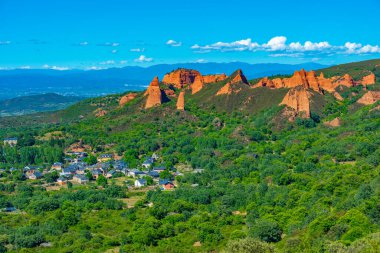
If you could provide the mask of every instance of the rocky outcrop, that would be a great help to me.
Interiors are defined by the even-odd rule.
[[[199,72],[195,70],[183,69],[179,69],[165,75],[163,79],[163,83],[167,84],[171,84],[175,87],[179,89],[180,89],[192,84],[195,80],[196,76],[201,76],[200,72]]]
[[[182,110],[182,112],[185,108],[185,92],[183,91],[181,91],[178,97],[177,104],[176,103],[177,109],[178,110]]]
[[[335,118],[333,120],[325,122],[324,123],[325,126],[334,127],[339,127],[341,125],[341,121],[339,117]]]
[[[122,96],[120,100],[119,99],[119,103],[120,107],[124,106],[127,103],[131,101],[136,98],[137,94],[138,93],[129,93],[129,94]]]
[[[363,95],[357,102],[357,103],[365,105],[370,105],[375,103],[380,100],[380,91],[369,91]]]
[[[311,72],[306,72],[306,82],[308,83],[308,87],[315,91],[320,92],[322,91],[315,71],[309,71]]]
[[[240,69],[236,71],[230,76],[233,79],[229,82],[232,84],[240,83],[249,84],[248,81],[244,75],[241,69]]]
[[[275,88],[275,85],[273,81],[267,77],[265,77],[261,79],[257,84],[253,86],[253,88],[258,87],[264,87]]]
[[[371,72],[369,75],[363,77],[360,82],[363,85],[370,85],[375,84],[376,80],[375,74]]]
[[[222,73],[224,74],[207,75],[203,76],[203,79],[204,83],[213,83],[222,81],[226,79],[227,78],[226,74]]]
[[[277,78],[270,80],[267,76],[262,79],[255,85],[251,88],[263,87],[278,88],[292,88],[296,87],[301,86],[307,89],[311,89],[317,92],[322,93],[324,91],[331,92],[335,92],[335,88],[340,85],[351,87],[355,85],[355,82],[350,75],[347,74],[342,77],[325,78],[323,73],[321,72],[319,76],[317,76],[315,71],[308,72],[303,69],[299,71],[295,71],[292,77],[288,78]]]
[[[299,86],[303,86],[306,88],[308,88],[308,84],[307,80],[306,75],[307,72],[303,69],[300,71],[295,71],[292,77],[283,79],[284,85],[287,88],[291,88]]]
[[[105,110],[101,108],[99,108],[94,111],[95,117],[101,117],[105,116],[108,112]]]
[[[192,92],[192,94],[194,94],[198,92],[203,88],[204,84],[204,80],[202,76],[196,76],[194,81],[191,86]]]
[[[156,76],[151,83],[147,89],[145,93],[145,96],[147,96],[147,98],[145,106],[146,109],[157,106],[162,104],[162,90],[160,89],[158,77]]]
[[[272,80],[273,84],[274,84],[275,88],[283,88],[284,86],[284,84],[281,78],[276,78]]]
[[[337,91],[333,92],[334,97],[338,100],[341,101],[343,101],[344,100],[342,96],[337,92],[335,92]]]
[[[345,74],[344,76],[339,78],[334,82],[335,86],[337,86],[341,85],[347,87],[351,87],[355,86],[355,83],[353,79],[349,74]]]
[[[297,115],[306,118],[310,118],[310,107],[309,94],[306,89],[302,86],[298,87],[295,87],[288,91],[288,92],[280,104],[281,105],[286,105],[286,106],[291,108],[295,111]]]
[[[321,88],[326,91],[330,92],[334,92],[335,90],[334,84],[333,83],[331,79],[327,78],[325,78],[323,72],[321,72],[318,78],[318,82],[320,87]]]
[[[219,95],[224,95],[224,94],[228,95],[232,94],[233,90],[231,86],[231,83],[228,83],[225,85],[220,89],[219,90],[216,95],[218,96]]]

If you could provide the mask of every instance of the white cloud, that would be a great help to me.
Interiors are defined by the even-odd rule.
[[[231,42],[218,42],[207,45],[194,44],[191,48],[196,53],[208,53],[214,51],[226,52],[229,51],[248,51],[257,52],[255,51],[274,52],[269,56],[276,57],[300,57],[305,55],[310,57],[314,57],[317,55],[326,55],[328,56],[338,54],[373,54],[380,53],[380,47],[377,45],[363,45],[359,43],[346,42],[343,46],[336,45],[332,45],[327,41],[315,42],[307,41],[302,44],[301,42],[290,42],[288,45],[286,36],[277,36],[272,38],[266,43],[260,44],[257,42],[253,42],[250,38]]]
[[[204,59],[199,59],[194,62],[196,63],[204,63],[208,62]]]
[[[144,48],[140,49],[142,48],[133,48],[129,50],[132,52],[143,52],[146,50]]]
[[[106,61],[100,62],[101,65],[111,65],[115,64],[115,61],[113,60],[108,60]]]
[[[89,67],[88,67],[84,70],[101,70],[105,69],[105,68],[97,66],[91,66]]]
[[[71,69],[67,67],[55,66],[51,66],[47,64],[44,64],[42,67],[42,68],[47,69],[55,70],[59,71],[63,71]]]
[[[289,57],[296,58],[301,57],[305,54],[301,53],[279,53],[277,54],[271,54],[268,56],[275,57]]]
[[[152,62],[153,60],[153,58],[149,58],[144,55],[141,55],[139,58],[135,59],[135,62],[142,62],[140,63],[147,62]]]
[[[129,61],[125,60],[122,60],[121,59],[120,64],[125,64]]]
[[[377,45],[369,45],[369,44],[364,46],[360,43],[358,43],[346,42],[343,48],[345,49],[345,52],[343,53],[350,54],[365,54],[376,53],[380,53],[380,47]]]
[[[31,66],[20,66],[19,69],[31,69]]]
[[[221,51],[238,51],[255,50],[259,45],[258,43],[254,42],[249,38],[247,39],[241,40],[228,43],[224,42],[217,42],[210,45],[201,46],[197,44],[194,45],[190,48],[198,51],[196,52],[200,52]]]
[[[117,42],[105,42],[107,43],[96,44],[99,46],[106,46],[117,47],[121,44]]]
[[[90,44],[86,41],[82,42],[80,42],[79,45],[82,46],[86,46]]]
[[[285,50],[286,48],[286,44],[287,38],[284,36],[276,36],[269,40],[268,43],[262,45],[262,46],[270,51],[278,51]]]
[[[111,52],[114,54],[115,54],[119,51],[117,50],[112,50]]]
[[[182,46],[182,42],[178,42],[174,40],[168,40],[166,43],[166,44],[174,47],[178,47]]]

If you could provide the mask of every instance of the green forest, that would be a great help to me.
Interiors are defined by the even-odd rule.
[[[205,100],[216,88],[211,87],[194,96],[186,95],[185,111],[175,111],[175,100],[148,110],[136,109],[145,98],[141,95],[121,108],[117,106],[118,95],[84,100],[62,111],[15,117],[0,118],[0,138],[17,137],[18,145],[0,145],[0,210],[15,208],[12,212],[0,211],[0,252],[239,252],[380,252],[380,117],[379,102],[366,106],[355,103],[364,94],[361,85],[341,91],[344,101],[338,101],[328,94],[320,103],[316,94],[309,119],[297,118],[293,123],[280,116],[284,106],[271,103],[231,110],[231,104],[222,104],[221,98]],[[127,182],[130,178],[118,175],[107,178],[101,177],[86,184],[67,184],[55,190],[51,187],[59,176],[57,172],[48,171],[40,181],[26,178],[21,169],[29,165],[39,166],[40,171],[48,170],[56,162],[65,163],[67,148],[81,141],[90,155],[84,161],[94,165],[100,154],[114,153],[131,168],[139,167],[144,157],[159,154],[157,165],[165,166],[166,170],[160,174],[161,178],[175,177],[176,189],[143,188],[139,190],[132,189]],[[89,113],[89,104],[101,104],[109,113],[103,117],[95,117]],[[339,127],[328,126],[323,123],[338,117],[342,120]],[[277,90],[271,98],[276,101],[285,94],[287,90]],[[264,87],[255,91],[255,96],[266,96],[269,88]],[[367,90],[378,90],[380,86],[377,82]],[[59,122],[48,121],[59,118]]]

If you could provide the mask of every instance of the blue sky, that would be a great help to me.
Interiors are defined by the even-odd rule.
[[[0,68],[52,68],[57,69],[76,68],[91,69],[135,65],[148,66],[153,64],[187,62],[221,62],[240,61],[252,63],[274,62],[283,63],[298,63],[314,61],[325,64],[334,64],[376,58],[380,58],[380,20],[376,12],[380,9],[380,0],[345,1],[341,0],[297,1],[274,0],[270,1],[246,1],[199,0],[185,1],[163,0],[159,1],[145,0],[0,0]]]

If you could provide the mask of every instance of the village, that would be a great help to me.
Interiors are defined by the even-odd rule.
[[[109,179],[117,179],[130,189],[153,188],[158,188],[162,190],[171,190],[176,187],[175,178],[182,174],[176,171],[172,168],[167,168],[161,165],[163,162],[158,155],[154,153],[150,156],[145,157],[137,168],[130,168],[127,163],[121,159],[115,158],[112,153],[100,154],[96,159],[96,163],[91,165],[86,162],[86,158],[88,157],[88,153],[83,151],[67,151],[65,154],[64,162],[56,162],[50,166],[46,167],[30,165],[20,168],[9,168],[9,173],[21,172],[24,178],[35,181],[39,180],[44,181],[48,175],[55,174],[54,182],[46,182],[50,185],[54,185],[60,187],[70,185],[80,185],[89,184],[96,181],[100,178]],[[4,144],[12,146],[17,145],[17,138],[8,138],[4,140]],[[0,168],[0,175],[7,170]]]

